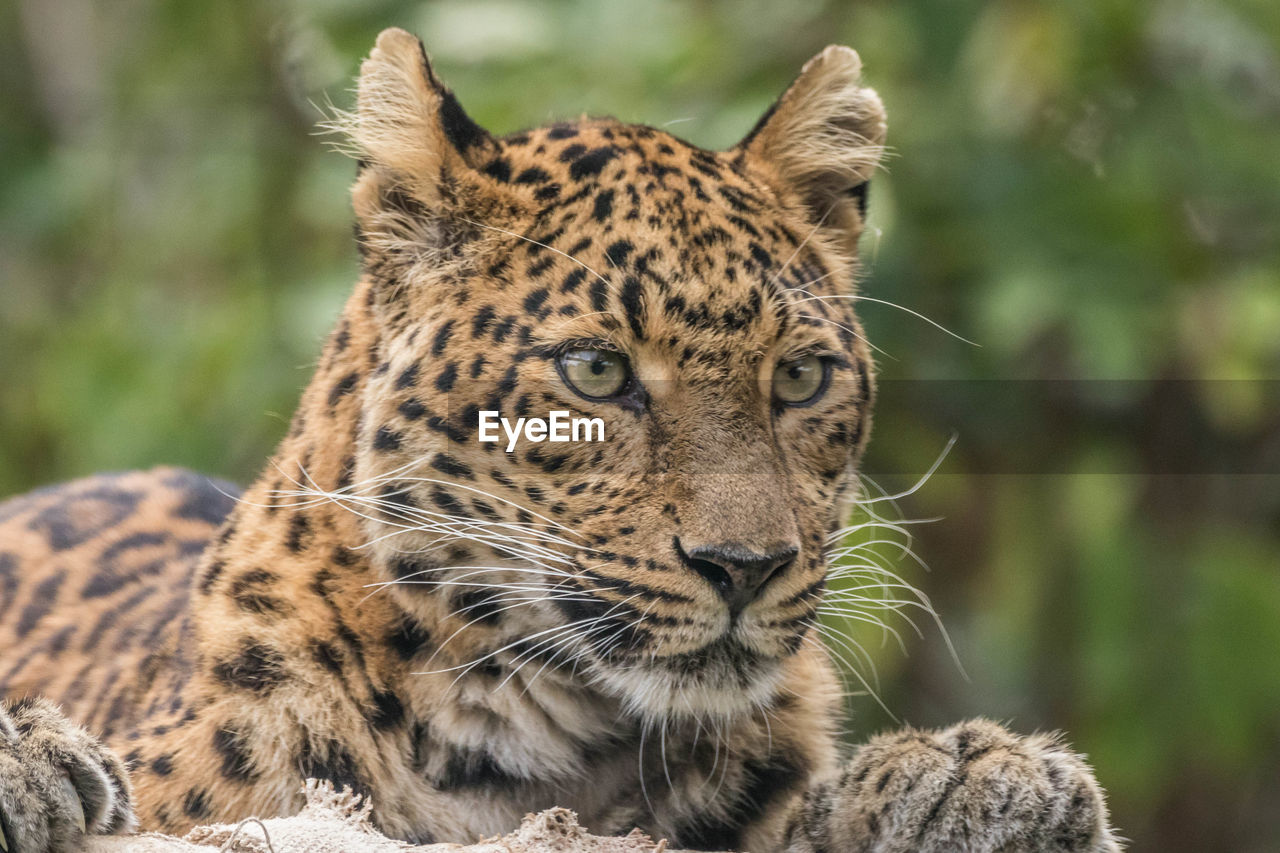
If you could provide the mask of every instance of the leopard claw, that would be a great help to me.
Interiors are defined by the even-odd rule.
[[[69,775],[63,773],[60,778],[60,783],[64,794],[67,807],[71,814],[72,820],[82,835],[87,834],[87,827],[84,813],[79,794],[71,780]]]

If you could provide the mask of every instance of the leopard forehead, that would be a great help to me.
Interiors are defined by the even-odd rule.
[[[505,137],[477,167],[488,183],[519,188],[530,208],[488,222],[462,215],[454,221],[451,249],[459,263],[420,267],[379,268],[395,283],[417,282],[391,315],[406,331],[466,319],[474,329],[492,330],[495,344],[504,344],[509,334],[526,345],[552,345],[578,337],[625,341],[624,349],[663,349],[682,363],[758,359],[785,335],[794,346],[819,344],[853,353],[859,338],[848,297],[852,266],[771,187],[751,173],[743,157],[702,150],[656,129],[606,120],[559,124]]]

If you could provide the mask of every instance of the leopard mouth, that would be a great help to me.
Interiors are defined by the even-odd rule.
[[[694,681],[709,678],[731,681],[745,681],[750,673],[758,667],[762,657],[744,646],[729,632],[700,649],[659,659],[655,664],[678,677]]]

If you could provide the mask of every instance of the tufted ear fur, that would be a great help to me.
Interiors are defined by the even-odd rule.
[[[362,167],[353,191],[353,201],[361,232],[362,247],[383,259],[445,248],[456,239],[462,217],[484,220],[495,208],[510,202],[508,196],[482,168],[500,153],[499,142],[467,116],[453,94],[435,75],[421,41],[404,30],[389,27],[380,34],[370,55],[362,64],[358,85],[356,110],[341,121]]]
[[[883,153],[887,122],[882,104],[874,90],[861,86],[861,61],[854,49],[832,45],[807,62],[795,80],[738,146],[746,156],[772,170],[783,188],[797,193],[807,208],[812,221],[836,238],[837,243],[851,252],[864,223],[868,183]]]

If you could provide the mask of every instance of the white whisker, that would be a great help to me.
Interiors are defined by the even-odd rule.
[[[833,299],[843,299],[855,301],[864,301],[893,307],[920,319],[950,336],[971,346],[980,347],[981,345],[960,335],[922,314],[906,307],[890,301],[862,295],[827,294],[829,295],[810,295],[798,300],[799,302],[814,301],[823,301]]]
[[[511,236],[555,253],[577,264],[595,276],[611,291],[615,290],[614,285],[605,277],[588,265],[577,258],[565,252],[513,231],[481,223],[459,216],[458,219],[471,225]]]
[[[892,502],[915,494],[936,472],[957,441],[958,435],[953,433],[940,453],[928,470],[908,489],[893,495],[885,495],[877,498],[863,499],[855,501],[860,507],[887,501]]]

